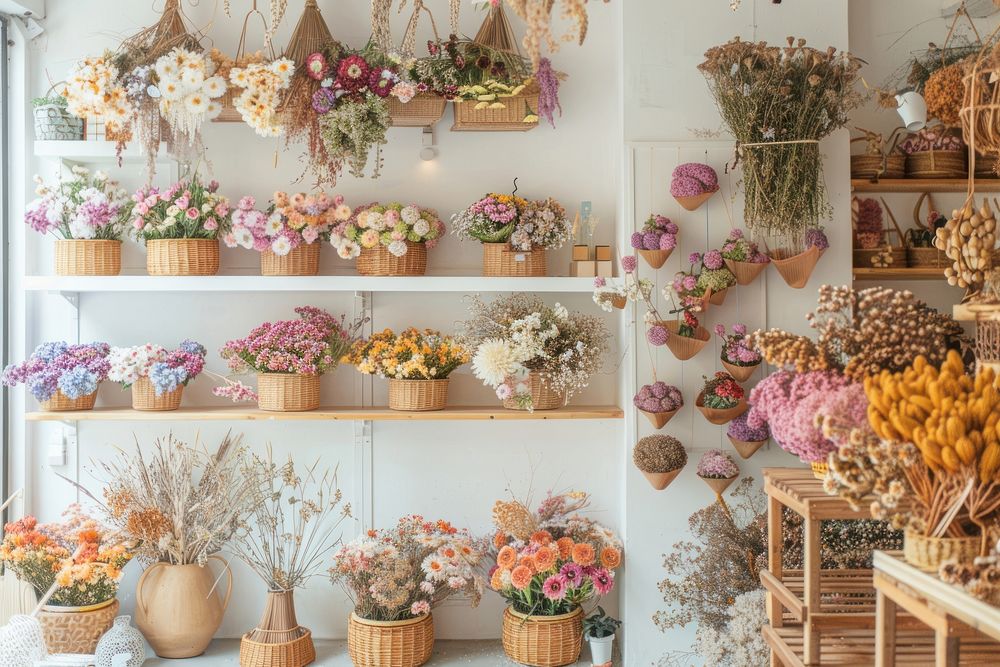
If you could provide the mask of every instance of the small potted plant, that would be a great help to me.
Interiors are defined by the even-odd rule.
[[[357,259],[357,273],[367,276],[417,276],[426,274],[427,250],[435,247],[445,233],[445,226],[435,211],[414,205],[390,204],[372,204],[358,208],[348,220],[337,225],[331,233],[330,241],[342,259]]]
[[[133,409],[144,411],[172,411],[180,407],[184,387],[204,369],[206,350],[201,344],[191,340],[185,340],[174,350],[169,352],[161,346],[148,343],[141,346],[111,348],[108,359],[110,366],[107,379],[120,383],[123,389],[131,388]]]
[[[300,319],[267,322],[252,330],[247,337],[227,342],[220,351],[221,356],[228,361],[230,369],[236,373],[256,373],[257,379],[256,399],[260,409],[270,411],[305,411],[317,409],[320,404],[320,378],[322,374],[333,372],[357,339],[365,320],[360,318],[347,323],[345,315],[338,319],[321,309],[312,307],[301,307],[294,309]],[[228,387],[216,388],[215,394],[241,400],[240,396],[227,393]]]
[[[89,410],[94,407],[100,382],[107,379],[110,366],[108,359],[110,345],[100,342],[71,345],[64,342],[47,342],[37,347],[27,360],[21,363],[8,365],[0,376],[0,381],[5,386],[12,386],[23,383],[40,403],[42,411],[66,411]]]
[[[133,195],[133,232],[147,244],[147,273],[157,276],[196,275],[215,275],[219,268],[219,239],[228,233],[231,218],[230,201],[217,192],[219,185],[215,180],[205,184],[197,173],[175,183],[163,191],[151,186],[144,186]]]
[[[654,434],[640,439],[633,450],[633,462],[656,490],[663,490],[677,477],[687,462],[687,454],[683,446],[675,437],[659,434]]]
[[[715,325],[715,333],[723,342],[721,354],[721,361],[726,370],[739,382],[743,382],[751,377],[761,362],[761,354],[749,346],[746,325],[741,323],[737,323],[731,326],[731,333],[727,334],[725,326],[720,324]]]
[[[673,170],[671,179],[670,192],[676,201],[685,209],[689,211],[697,210],[713,195],[719,190],[718,177],[716,171],[708,165],[701,163],[685,163],[678,166]]]
[[[683,397],[681,391],[675,386],[669,385],[662,381],[654,381],[654,383],[643,386],[634,396],[633,403],[638,410],[642,412],[656,429],[662,428],[677,412],[683,405]]]
[[[52,93],[56,86],[52,86],[45,95],[31,100],[33,108],[35,141],[79,141],[84,139],[84,120],[68,112],[68,100],[65,96]]]
[[[241,197],[232,215],[232,230],[221,238],[228,247],[240,247],[260,253],[261,276],[301,276],[318,274],[321,244],[329,240],[333,226],[348,219],[352,210],[343,203],[343,196],[337,195],[332,197],[322,193],[311,195],[279,191],[274,193],[273,204],[269,212],[257,210],[255,198],[249,196]]]
[[[739,477],[739,469],[730,455],[717,449],[711,449],[704,453],[698,462],[697,471],[698,476],[719,496]]]
[[[429,329],[421,331],[414,328],[409,328],[397,334],[388,329],[355,343],[346,358],[360,373],[387,378],[389,383],[389,409],[404,411],[431,411],[444,409],[447,404],[447,399],[450,373],[470,360],[470,353],[458,340]]]
[[[401,517],[394,528],[370,530],[344,545],[336,552],[330,574],[332,581],[342,586],[354,605],[349,621],[348,650],[354,665],[393,665],[399,667],[418,667],[430,659],[434,642],[433,609],[452,595],[465,597],[475,607],[480,602],[484,582],[478,573],[483,554],[467,530],[459,530],[444,520],[430,521],[417,514]]]
[[[61,177],[54,186],[47,185],[39,175],[35,177],[37,198],[27,205],[24,220],[35,232],[55,235],[55,268],[57,275],[118,275],[121,267],[121,240],[133,205],[126,193],[102,171],[93,172],[79,165],[74,165],[69,175]]]
[[[759,420],[749,421],[750,412],[748,411],[734,418],[729,424],[727,431],[727,435],[732,445],[743,459],[748,459],[770,439],[770,431],[766,422]]]
[[[819,259],[829,246],[829,241],[822,227],[810,227],[804,233],[803,239],[805,248],[802,252],[792,255],[785,251],[774,251],[770,256],[771,261],[787,284],[793,288],[801,288],[806,285]]]
[[[583,623],[584,635],[590,645],[591,655],[591,662],[594,667],[599,667],[611,664],[614,638],[618,628],[622,625],[621,621],[606,614],[603,608],[599,605],[596,612],[585,618]]]
[[[722,246],[721,253],[727,267],[733,274],[738,285],[749,285],[766,268],[770,260],[766,254],[760,251],[756,243],[745,238],[743,231],[739,229],[732,229]]]
[[[530,201],[517,196],[491,193],[452,217],[454,233],[460,238],[479,240],[483,246],[483,276],[541,277],[547,275],[546,251],[560,248],[570,237],[572,232],[564,207],[553,199]]]
[[[692,358],[710,341],[710,335],[690,309],[684,308],[676,321],[656,321],[652,323],[647,331],[647,339],[650,344],[656,346],[666,345],[678,360],[684,361]]]
[[[710,423],[719,425],[727,423],[737,416],[746,411],[748,407],[745,398],[745,391],[729,373],[719,371],[711,378],[706,378],[703,387],[696,400],[696,405]]]
[[[633,233],[630,240],[632,248],[636,250],[653,269],[660,269],[669,257],[676,246],[677,242],[678,226],[668,218],[658,214],[653,214],[645,222],[641,230]]]

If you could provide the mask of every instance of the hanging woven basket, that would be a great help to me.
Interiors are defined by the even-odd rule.
[[[543,277],[547,274],[546,251],[542,248],[534,249],[530,251],[512,251],[507,243],[483,243],[483,275],[489,277]]]
[[[825,251],[811,245],[806,251],[786,257],[779,250],[771,255],[771,261],[788,286],[798,289],[805,287],[819,259]]]
[[[674,199],[687,211],[692,212],[698,209],[712,197],[719,190],[718,185],[714,190],[703,192],[697,195],[687,196],[675,196]]]
[[[654,472],[640,471],[655,490],[659,491],[665,489],[680,474],[681,469],[664,472]]]
[[[637,252],[646,262],[652,269],[656,270],[662,267],[673,252],[673,250],[652,250],[638,249]]]
[[[56,239],[55,244],[55,267],[57,275],[66,276],[106,276],[119,275],[121,268],[121,256],[122,242],[118,240],[76,239]]]
[[[740,398],[736,406],[730,408],[722,409],[706,407],[703,403],[703,393],[700,393],[696,400],[696,406],[710,423],[718,425],[725,424],[744,413],[749,407],[745,399]]]
[[[678,333],[680,324],[676,320],[655,322],[668,330],[667,346],[678,360],[685,361],[694,357],[710,341],[710,335],[707,329],[699,325],[695,332],[695,337],[682,336]]]
[[[660,429],[665,425],[676,415],[680,408],[671,411],[659,412],[651,412],[643,410],[639,410],[649,421],[655,429]]]
[[[721,361],[723,366],[736,381],[741,383],[744,382],[752,376],[759,366],[759,363],[747,366],[739,366],[722,359]]]
[[[720,496],[738,479],[738,475],[730,478],[713,478],[701,476],[699,476],[713,491],[716,495]]]
[[[724,261],[726,266],[734,275],[738,285],[743,286],[750,284],[765,270],[768,264],[767,262],[742,262],[726,259]]]
[[[765,444],[767,443],[767,440],[755,441],[745,441],[737,439],[730,435],[728,437],[731,443],[738,453],[743,459],[748,459]]]

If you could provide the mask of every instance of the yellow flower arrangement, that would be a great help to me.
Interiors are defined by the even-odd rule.
[[[454,338],[429,329],[409,328],[397,334],[390,329],[374,334],[368,339],[357,342],[342,360],[355,366],[360,373],[395,379],[443,379],[460,366],[470,361],[470,351]]]

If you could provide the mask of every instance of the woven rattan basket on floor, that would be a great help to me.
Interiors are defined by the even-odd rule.
[[[390,125],[396,127],[431,127],[443,117],[447,101],[443,98],[431,93],[419,93],[415,97],[405,104],[393,96],[388,97],[390,121]]]
[[[447,403],[449,379],[425,380],[413,380],[389,379],[389,409],[404,411],[434,411],[444,409]]]
[[[315,661],[316,653],[310,630],[303,627],[304,635],[292,641],[280,643],[260,643],[249,639],[251,632],[243,636],[240,643],[240,667],[303,667]]]
[[[100,639],[112,626],[120,606],[117,598],[110,601],[85,607],[61,607],[53,605],[45,605],[37,616],[47,649],[54,653],[93,654]]]
[[[147,271],[149,275],[185,276],[190,275],[215,275],[219,268],[219,245],[217,239],[160,239],[147,241]]]
[[[309,244],[302,243],[285,255],[279,256],[268,249],[260,254],[262,276],[313,276],[318,274],[321,244],[317,242]]]
[[[552,390],[538,372],[531,372],[527,381],[530,385],[530,390],[532,401],[531,408],[535,410],[547,410],[556,409],[565,405],[566,401],[565,396]],[[507,409],[518,410],[524,410],[528,407],[520,407],[515,399],[510,398],[503,401],[503,407]]]
[[[546,261],[546,253],[544,249],[537,249],[527,252],[512,251],[507,243],[483,243],[483,275],[490,277],[543,277],[547,274]]]
[[[966,537],[958,538],[952,537],[936,538],[924,536],[908,529],[904,534],[903,550],[904,558],[909,564],[919,568],[936,572],[943,562],[954,559],[961,563],[971,563],[980,553],[981,541],[980,537]]]
[[[180,407],[184,385],[179,385],[175,390],[160,395],[156,394],[154,386],[148,377],[140,377],[131,387],[133,409],[143,411],[172,411]]]
[[[582,645],[582,609],[578,608],[567,614],[556,616],[527,616],[506,608],[503,617],[502,642],[506,655],[516,662],[534,667],[558,667],[575,663],[579,657]]]
[[[408,620],[384,622],[363,619],[352,613],[349,620],[348,637],[348,652],[355,667],[419,667],[429,660],[433,651],[434,637],[433,619],[431,614]]]
[[[58,239],[55,243],[55,269],[57,275],[70,276],[102,276],[119,275],[121,267],[121,254],[122,242],[117,240],[77,239]]]
[[[505,98],[501,100],[504,108],[490,108],[476,109],[478,102],[474,100],[454,100],[454,123],[451,131],[525,131],[533,129],[538,126],[538,120],[524,122],[527,116],[536,114],[538,107],[538,93]]]
[[[315,410],[320,406],[320,376],[288,373],[257,373],[257,379],[258,407],[263,410],[281,412],[293,412]]]
[[[57,390],[50,398],[40,403],[42,411],[56,412],[59,411],[70,411],[91,410],[95,406],[97,395],[97,390],[92,393],[75,399],[71,399],[64,395],[61,390]]]
[[[427,262],[427,251],[424,243],[406,241],[407,251],[403,256],[399,257],[392,254],[384,244],[378,244],[372,248],[363,248],[357,259],[357,270],[360,275],[369,276],[419,276],[425,274]]]
[[[946,151],[934,150],[914,152],[906,157],[906,178],[963,178],[967,176],[968,165],[966,152],[964,149],[959,151]]]

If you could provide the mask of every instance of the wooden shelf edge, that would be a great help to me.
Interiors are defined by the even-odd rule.
[[[905,179],[883,179],[873,183],[870,179],[851,179],[851,191],[856,192],[883,193],[917,193],[921,192],[944,193],[966,193],[968,185],[968,180],[964,178],[952,179]],[[984,178],[977,178],[975,182],[976,190],[980,192],[1000,192],[1000,179]]]
[[[137,411],[130,408],[99,408],[87,411],[65,412],[29,412],[24,416],[27,421],[41,422],[50,421],[306,421],[514,421],[622,419],[624,415],[622,408],[615,406],[577,406],[571,405],[552,410],[538,410],[533,412],[505,409],[495,406],[453,406],[440,411],[418,412],[397,411],[382,407],[330,407],[304,412],[268,412],[256,408],[232,407],[184,408],[173,411]]]
[[[852,271],[854,280],[891,280],[895,281],[902,280],[944,280],[944,268],[928,267],[914,267],[898,268],[854,267]]]

